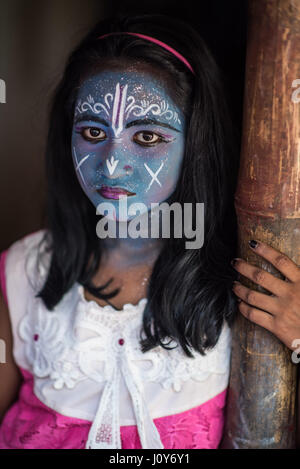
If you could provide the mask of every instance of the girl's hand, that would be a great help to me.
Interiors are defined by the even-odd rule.
[[[272,296],[247,288],[238,282],[234,281],[233,291],[239,298],[239,310],[246,318],[270,331],[291,350],[295,349],[296,345],[292,345],[294,340],[298,339],[298,346],[300,342],[300,269],[290,258],[266,244],[258,241],[255,248],[255,240],[248,243],[253,251],[271,263],[279,271],[286,277],[286,280],[279,279],[270,273],[264,270],[254,266],[239,258],[234,259],[232,262],[233,267],[240,273],[272,293]]]

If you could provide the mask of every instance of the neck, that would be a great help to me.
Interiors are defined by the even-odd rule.
[[[154,263],[160,252],[162,245],[161,240],[148,238],[148,239],[139,238],[135,239],[128,238],[124,239],[117,238],[115,239],[108,238],[101,240],[106,262],[121,269],[146,264],[150,264]]]
[[[108,230],[108,236],[100,241],[103,247],[104,259],[105,264],[119,269],[145,265],[153,265],[158,256],[163,244],[163,239],[159,238],[151,237],[151,224],[160,219],[147,212],[140,217],[140,230],[138,233],[142,235],[137,238],[131,237],[129,227],[131,221],[118,221],[116,229]]]

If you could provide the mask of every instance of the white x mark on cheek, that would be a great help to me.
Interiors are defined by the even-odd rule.
[[[90,157],[90,154],[89,154],[82,158],[80,162],[78,162],[76,152],[75,147],[73,147],[74,156],[76,164],[76,171],[79,171],[81,177],[84,184],[85,186],[85,181],[82,173],[80,169],[80,167],[84,162],[85,161]]]
[[[144,163],[144,165],[149,173],[151,175],[152,179],[147,189],[146,188],[146,192],[148,191],[154,181],[156,181],[161,187],[161,184],[157,177],[158,174],[161,170],[164,164],[164,162],[162,162],[160,166],[156,172],[155,173],[150,169],[146,163]]]

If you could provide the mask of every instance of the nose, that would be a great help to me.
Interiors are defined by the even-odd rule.
[[[133,165],[133,160],[129,161],[128,149],[125,144],[124,139],[120,138],[112,137],[107,142],[100,159],[98,161],[98,174],[105,178],[109,180],[126,179],[133,174],[134,170]]]
[[[124,159],[115,154],[111,153],[101,161],[100,165],[103,176],[111,180],[124,178],[124,177],[132,175],[133,171],[133,167],[127,163]]]

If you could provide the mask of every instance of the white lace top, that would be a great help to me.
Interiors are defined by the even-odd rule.
[[[227,388],[229,375],[231,331],[225,322],[217,345],[204,356],[192,350],[195,359],[187,357],[179,346],[170,351],[158,346],[145,353],[141,353],[139,341],[143,311],[147,300],[143,299],[136,305],[126,304],[121,312],[108,305],[104,307],[84,298],[82,286],[75,283],[52,312],[48,310],[40,299],[34,296],[43,283],[47,270],[47,259],[43,266],[37,264],[37,244],[45,233],[41,230],[14,243],[8,251],[6,262],[6,284],[9,310],[14,312],[11,317],[14,343],[13,352],[16,363],[34,375],[34,393],[44,404],[63,415],[93,421],[85,447],[96,448],[121,448],[120,425],[137,425],[142,448],[164,448],[153,419],[182,412],[202,404]],[[102,432],[98,433],[100,428],[110,428],[112,436],[109,444]],[[171,342],[169,346],[175,346],[176,342]]]

